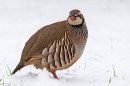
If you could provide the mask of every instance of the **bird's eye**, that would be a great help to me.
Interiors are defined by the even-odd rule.
[[[80,17],[80,14],[79,14],[77,15],[76,16],[76,17]]]
[[[79,14],[76,16],[81,16]]]

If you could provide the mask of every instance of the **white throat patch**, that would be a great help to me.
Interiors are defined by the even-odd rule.
[[[76,19],[74,21],[70,19],[70,16],[68,19],[68,23],[71,25],[78,25],[82,23],[83,21],[80,17],[76,17]]]

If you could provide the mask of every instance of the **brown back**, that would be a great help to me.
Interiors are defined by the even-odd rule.
[[[33,56],[41,54],[43,49],[47,47],[48,45],[53,43],[54,41],[62,38],[66,30],[65,24],[66,26],[66,21],[61,21],[63,22],[59,22],[49,25],[48,25],[44,27],[39,30],[32,36],[31,37],[26,43],[22,53],[21,60],[21,61],[25,61],[25,62],[31,58]]]

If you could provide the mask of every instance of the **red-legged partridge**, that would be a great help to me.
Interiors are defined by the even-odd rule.
[[[88,34],[87,27],[85,21],[85,19],[80,11],[76,9],[75,9],[71,11],[70,10],[69,16],[66,20],[58,22],[45,26],[39,30],[33,35],[31,37],[26,43],[24,49],[23,48],[21,59],[19,63],[15,69],[12,74],[16,73],[19,70],[25,66],[33,64],[36,68],[40,68],[41,69],[45,68],[50,72],[53,74],[54,78],[58,78],[55,71],[65,69],[69,67],[75,63],[81,56],[83,52],[87,40]]]

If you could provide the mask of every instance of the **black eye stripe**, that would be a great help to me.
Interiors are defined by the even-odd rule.
[[[79,18],[84,19],[79,15],[75,17],[81,17]]]
[[[78,17],[82,18],[82,16],[83,15],[79,14],[75,16]]]
[[[81,18],[84,22],[84,19],[81,14],[79,14],[74,17],[78,17]],[[74,15],[69,15],[69,17],[73,16]]]
[[[79,13],[77,16],[81,16]]]

